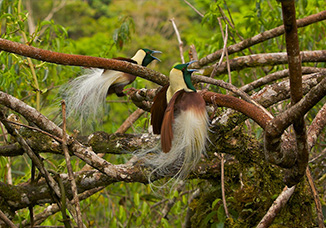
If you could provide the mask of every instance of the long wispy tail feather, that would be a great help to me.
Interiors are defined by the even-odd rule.
[[[144,160],[147,165],[152,167],[153,169],[149,176],[150,183],[152,175],[167,176],[172,176],[171,180],[184,180],[194,168],[200,160],[201,157],[205,152],[206,143],[208,138],[208,117],[206,111],[201,113],[194,111],[182,111],[176,118],[173,125],[173,131],[174,133],[171,150],[167,153],[162,152],[162,150],[153,150],[145,152],[141,156],[145,154],[152,153],[148,156],[144,156]]]
[[[109,87],[121,76],[121,72],[115,71],[107,71],[103,74],[104,70],[102,69],[93,68],[89,70],[86,74],[76,78],[71,82],[65,90],[64,94],[67,105],[67,115],[75,117],[80,118],[81,121],[90,118],[98,118],[98,114],[102,112]]]

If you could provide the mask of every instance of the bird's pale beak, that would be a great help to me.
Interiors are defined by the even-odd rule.
[[[197,61],[198,60],[195,60],[188,62],[187,65],[188,66]]]
[[[195,61],[191,61],[187,63],[187,67],[193,63],[197,61],[198,60],[193,60]],[[194,72],[199,70],[198,69],[186,69],[190,72]]]
[[[154,56],[152,54],[160,54],[163,52],[159,51],[154,51],[156,50],[152,51],[151,56],[153,56],[151,57],[155,59],[160,62],[161,62],[161,60]]]

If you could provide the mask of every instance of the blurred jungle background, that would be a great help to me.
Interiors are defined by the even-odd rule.
[[[222,48],[223,44],[218,18],[225,17],[229,20],[222,20],[223,26],[229,23],[229,33],[228,46],[283,24],[280,4],[275,0],[245,0],[241,1],[207,0],[84,0],[0,0],[1,38],[23,43],[36,47],[57,52],[111,58],[119,56],[130,57],[140,48],[163,51],[158,57],[162,62],[153,61],[148,67],[167,75],[174,64],[181,62],[178,41],[170,19],[174,19],[183,42],[184,58],[188,62],[190,46],[195,45],[199,59]],[[262,217],[268,208],[264,203],[259,207],[260,201],[273,201],[282,189],[282,180],[277,191],[274,185],[270,192],[259,192],[259,188],[251,186],[259,172],[252,167],[245,170],[244,187],[239,188],[239,182],[232,181],[232,167],[227,170],[227,199],[232,220],[226,218],[217,183],[201,180],[188,180],[181,190],[164,189],[158,194],[154,194],[149,186],[137,183],[118,183],[110,185],[91,197],[81,202],[83,218],[88,227],[182,227],[187,215],[188,203],[198,185],[209,191],[201,201],[195,201],[190,207],[197,208],[192,223],[195,227],[223,227],[227,224],[237,224],[237,227],[250,227]],[[61,112],[60,105],[62,86],[83,73],[82,67],[63,66],[34,60],[36,78],[31,72],[27,58],[18,55],[0,52],[1,69],[0,82],[1,90],[18,98],[41,111],[44,115],[58,123]],[[129,115],[138,108],[125,97],[120,98],[113,95],[108,97],[106,114],[97,122],[91,123],[93,128],[79,131],[86,135],[98,130],[113,134]],[[326,28],[324,20],[298,30],[300,46],[301,50],[326,50]],[[10,165],[13,185],[30,179],[30,161],[26,156],[12,158],[0,157],[0,181],[7,182],[8,163]],[[255,68],[231,72],[232,82],[237,88],[246,84],[269,72],[285,69],[282,65],[263,68]],[[242,55],[261,53],[286,52],[284,36],[280,36],[242,51]],[[298,19],[314,14],[326,9],[325,0],[297,0],[296,5]],[[302,205],[292,209],[291,213],[300,215],[315,209],[310,197],[303,195],[292,199]],[[137,133],[146,132],[149,126],[149,114],[145,113],[126,133]],[[64,157],[45,154],[46,165],[58,171],[64,168]],[[158,88],[155,84],[139,78],[129,87],[142,88]],[[106,155],[105,159],[115,164],[126,162],[131,157],[124,155]],[[59,214],[48,218],[42,225],[62,225]],[[29,218],[28,208],[18,211],[15,221],[18,223]],[[316,177],[319,192],[325,192],[325,173]],[[311,218],[295,218],[306,225],[314,224]],[[279,227],[290,222],[291,217],[278,219]],[[85,164],[77,160],[72,160],[75,171]],[[256,136],[261,136],[261,129],[255,127],[251,130]],[[71,119],[70,133],[78,127]],[[34,214],[42,211],[43,207],[36,206]],[[225,74],[217,78],[227,81],[229,77]],[[259,184],[268,185],[268,179],[263,179]],[[325,143],[322,138],[319,145],[321,149]],[[163,217],[165,208],[169,208],[169,212]],[[199,210],[195,203],[204,205]],[[325,63],[320,63],[318,67],[325,67]],[[321,199],[324,206],[326,198]],[[221,88],[219,93],[226,93]],[[170,209],[167,204],[174,204]],[[196,8],[197,13],[190,5]]]

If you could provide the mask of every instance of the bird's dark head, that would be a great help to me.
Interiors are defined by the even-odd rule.
[[[161,60],[156,57],[152,55],[158,53],[162,53],[162,52],[148,49],[144,48],[144,49],[139,50],[144,52],[143,58],[141,64],[141,65],[145,67],[154,60],[160,61]]]
[[[192,69],[188,69],[188,66],[192,63],[196,61],[192,61],[190,62],[176,65],[174,68],[175,69],[182,72],[183,78],[184,81],[188,89],[190,89],[196,92],[196,90],[191,81],[191,74],[196,70]]]

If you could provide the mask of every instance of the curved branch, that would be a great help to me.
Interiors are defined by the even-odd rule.
[[[165,85],[167,82],[167,78],[162,74],[158,72],[145,67],[140,66],[126,61],[122,61],[111,59],[79,55],[67,54],[55,52],[37,48],[14,42],[0,38],[0,50],[18,54],[24,56],[28,57],[42,61],[64,65],[78,66],[109,69],[125,72],[147,79],[160,85]]]
[[[238,111],[244,114],[255,121],[256,122],[264,129],[265,129],[267,121],[271,120],[271,117],[265,113],[262,109],[258,108],[256,105],[249,103],[245,101],[229,95],[220,94],[212,92],[204,91],[200,92],[206,102],[209,103],[224,107],[227,107]]]

